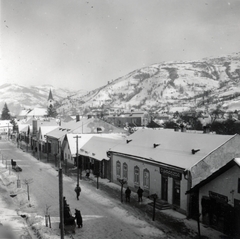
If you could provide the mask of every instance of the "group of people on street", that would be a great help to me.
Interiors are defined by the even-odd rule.
[[[128,186],[125,191],[125,194],[126,202],[130,202],[131,190]],[[144,191],[140,186],[137,191],[138,197],[138,202],[142,202],[142,196]]]
[[[75,216],[76,222],[79,228],[83,226],[82,218],[80,210],[75,209]],[[131,192],[131,190],[128,186],[125,191],[126,202],[130,202]],[[138,190],[137,191],[138,198],[138,202],[142,202],[142,197],[144,190],[139,186]],[[75,191],[77,200],[79,200],[80,192],[81,192],[81,188],[78,183],[73,191]],[[66,203],[65,201],[64,205]]]
[[[75,217],[72,216],[69,205],[68,205],[65,197],[63,197],[64,213],[64,224],[67,226],[71,226],[69,225],[75,226],[75,221],[76,219],[76,223],[78,227],[78,228],[83,227],[83,223],[82,216],[80,210],[76,209],[75,210]]]
[[[83,225],[82,217],[81,214],[80,210],[76,209],[75,210],[75,216],[76,222],[78,226],[78,228],[82,227]],[[79,199],[80,194],[81,190],[81,186],[80,188],[79,184],[77,184],[74,190],[76,193],[76,197],[78,201]]]

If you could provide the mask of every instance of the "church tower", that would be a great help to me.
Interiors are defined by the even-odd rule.
[[[48,100],[48,108],[51,107],[51,109],[54,105],[54,103],[55,103],[53,98],[51,88],[50,90]]]
[[[55,105],[55,102],[53,98],[51,88],[50,90],[47,104],[48,105],[47,110],[47,116],[50,117],[56,118],[57,114],[57,113],[56,109],[54,105]]]

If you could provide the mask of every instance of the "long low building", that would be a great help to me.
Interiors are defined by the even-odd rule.
[[[240,155],[240,135],[223,135],[196,133],[180,132],[165,129],[161,130],[144,129],[140,129],[128,137],[125,144],[117,145],[110,150],[110,154],[112,166],[112,181],[118,183],[119,179],[124,179],[132,190],[136,191],[139,186],[143,187],[145,196],[149,196],[153,194],[157,194],[159,198],[170,204],[175,209],[189,216],[196,214],[197,209],[192,205],[197,202],[193,201],[190,195],[185,193],[193,187],[193,186],[206,178],[220,167],[227,162]]]

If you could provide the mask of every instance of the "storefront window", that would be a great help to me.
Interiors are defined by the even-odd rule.
[[[143,174],[143,186],[146,188],[150,188],[150,174],[148,169],[144,169]]]
[[[116,163],[116,173],[117,177],[121,177],[121,164],[118,160]]]
[[[173,179],[173,204],[179,206],[180,206],[180,194],[181,190],[180,185],[181,185],[179,180]]]
[[[125,163],[123,163],[123,178],[127,180],[128,176],[128,165]]]
[[[138,185],[139,185],[140,181],[139,180],[139,168],[140,167],[136,166],[134,168],[134,183]]]

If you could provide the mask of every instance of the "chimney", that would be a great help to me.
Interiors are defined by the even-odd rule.
[[[102,132],[102,128],[98,127],[97,128],[97,133],[101,133]]]
[[[36,135],[37,133],[37,120],[33,120],[32,123],[33,121],[33,135]]]
[[[197,150],[193,149],[192,150],[192,154],[194,154],[198,152],[199,151],[201,150],[199,149],[195,149]]]
[[[79,115],[76,115],[76,122],[80,121],[80,119]]]

